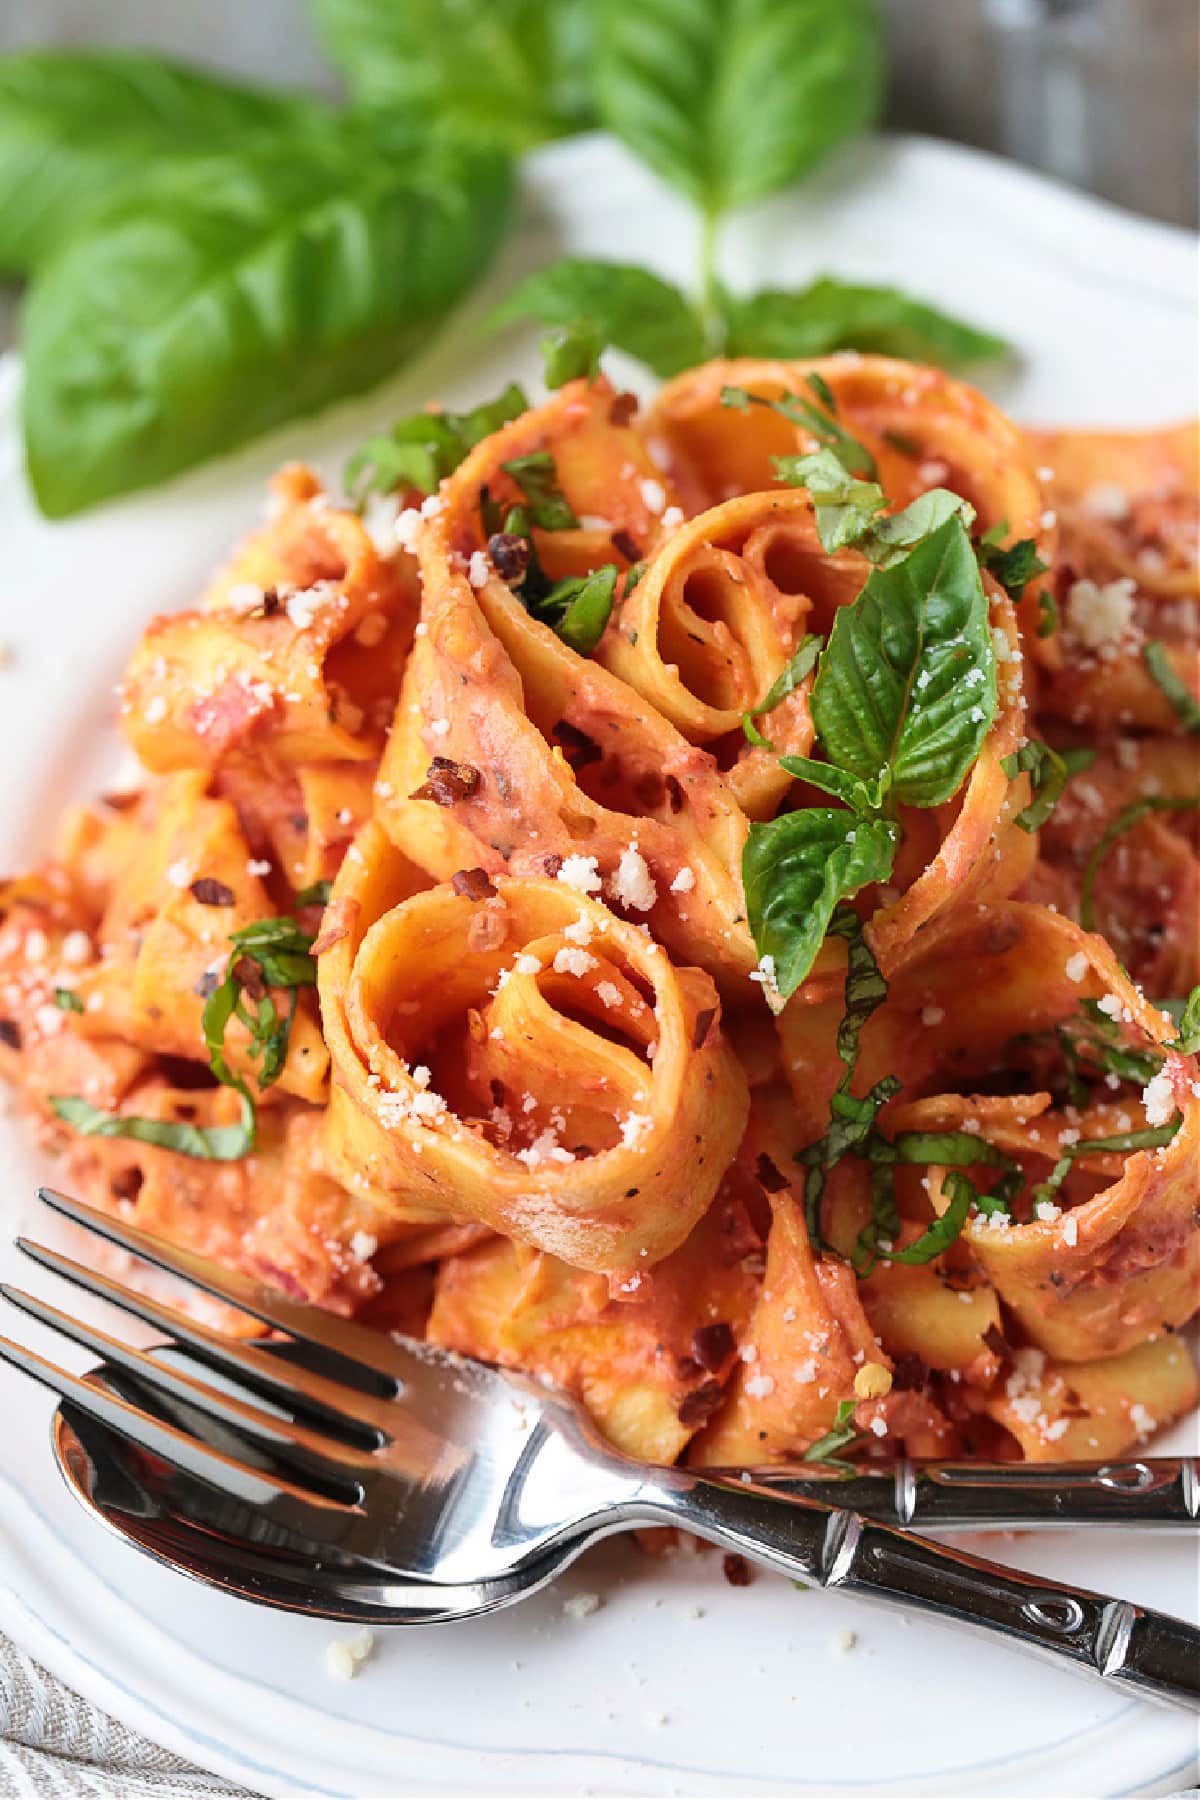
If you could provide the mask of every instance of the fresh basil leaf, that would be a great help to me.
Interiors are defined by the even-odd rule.
[[[838,1402],[832,1429],[814,1442],[804,1453],[802,1461],[831,1464],[835,1466],[848,1467],[833,1460],[837,1454],[861,1436],[852,1420],[856,1404],[854,1400],[847,1399]]]
[[[677,287],[638,266],[588,259],[563,258],[526,277],[489,316],[489,324],[500,328],[529,318],[543,325],[570,329],[580,320],[589,321],[604,343],[635,357],[664,379],[705,360],[707,349],[702,323],[694,308]]]
[[[812,718],[829,760],[868,783],[890,774],[892,791],[901,802],[928,808],[948,800],[956,791],[981,749],[997,707],[996,675],[987,604],[977,564],[962,520],[954,515],[894,568],[873,572],[856,601],[837,610],[830,639],[820,661],[811,701]]]
[[[535,615],[550,625],[563,642],[582,656],[589,655],[599,642],[610,617],[619,573],[615,564],[608,564],[582,577],[567,578],[556,583],[536,609]]]
[[[1182,1054],[1191,1055],[1200,1052],[1200,984],[1192,989],[1186,1001],[1182,1003],[1178,1020],[1177,1035],[1172,1047]]]
[[[823,549],[828,556],[862,538],[886,504],[886,496],[878,484],[853,476],[831,450],[825,448],[806,455],[775,456],[773,462],[778,478],[791,486],[807,488],[813,499],[818,535]]]
[[[324,48],[356,97],[403,116],[434,119],[445,130],[494,142],[517,153],[546,138],[584,129],[593,122],[587,77],[590,28],[588,0],[406,0],[313,0],[313,19]]]
[[[674,0],[598,0],[594,90],[602,122],[667,181],[689,195],[709,217],[787,186],[831,148],[872,121],[880,104],[883,53],[881,21],[869,0]]]
[[[1143,648],[1143,658],[1150,675],[1171,705],[1186,730],[1191,733],[1200,732],[1200,704],[1172,665],[1166,646],[1159,640],[1149,640]]]
[[[370,491],[386,493],[409,486],[429,495],[456,469],[477,444],[528,409],[529,403],[523,388],[512,382],[494,399],[464,413],[421,411],[398,420],[389,432],[369,438],[348,460],[344,474],[345,490],[360,503]]]
[[[450,145],[420,146],[341,118],[325,129],[282,144],[255,143],[147,175],[138,194],[105,218],[104,229],[72,241],[38,274],[25,305],[24,425],[30,477],[43,512],[56,517],[163,479],[293,417],[368,387],[406,359],[440,326],[448,307],[482,270],[505,227],[510,171],[499,153]]]
[[[768,714],[799,686],[814,668],[824,641],[821,637],[814,634],[806,634],[790,658],[788,664],[772,685],[757,708],[743,715],[743,731],[749,741],[759,747],[770,749],[772,745],[759,731],[754,722],[755,717]]]
[[[871,563],[882,569],[890,569],[905,559],[909,551],[932,535],[950,518],[958,517],[969,530],[976,514],[970,503],[952,491],[942,488],[935,488],[926,491],[899,512],[882,516],[874,520],[859,548]]]
[[[1047,822],[1071,777],[1089,768],[1096,760],[1097,750],[1084,747],[1059,752],[1040,740],[1030,739],[1019,750],[1002,759],[1001,768],[1011,781],[1021,772],[1030,773],[1032,780],[1032,800],[1017,816],[1015,822],[1025,832],[1036,832]]]
[[[55,986],[54,991],[54,1003],[60,1010],[83,1014],[84,1008],[84,1003],[76,990],[62,986]]]
[[[505,462],[501,466],[512,478],[525,498],[533,524],[546,531],[577,529],[579,521],[559,485],[554,456],[548,451],[537,451]]]
[[[839,902],[852,897],[867,884],[886,880],[891,873],[899,830],[887,820],[862,818],[843,810],[812,808],[783,815],[770,822],[751,825],[743,854],[742,873],[749,923],[760,958],[773,959],[774,984],[781,1001],[786,1001],[810,970]]]
[[[1099,870],[1119,838],[1154,811],[1186,811],[1200,807],[1200,796],[1157,795],[1147,795],[1123,808],[1104,830],[1091,851],[1086,862],[1080,888],[1079,919],[1085,930],[1094,930],[1094,887]]]
[[[869,815],[880,811],[883,798],[882,784],[878,782],[868,784],[829,763],[802,756],[785,756],[780,758],[780,765],[786,772],[842,801],[854,814]]]
[[[961,1234],[972,1205],[977,1196],[973,1185],[958,1169],[950,1168],[944,1179],[944,1189],[951,1199],[946,1212],[932,1222],[914,1242],[902,1248],[893,1246],[886,1254],[888,1261],[910,1265],[925,1265],[949,1248]]]
[[[227,145],[295,127],[320,109],[312,99],[238,85],[139,50],[35,50],[0,58],[0,273],[27,274],[81,230],[98,210],[145,183],[147,168],[167,160],[222,151]]]
[[[566,325],[558,327],[540,342],[544,366],[544,382],[549,389],[556,389],[571,381],[579,379],[593,380],[599,371],[600,359],[605,345],[602,335],[594,321],[581,317]]]
[[[1038,555],[1036,541],[1031,538],[1021,539],[1005,549],[1000,541],[1008,533],[1007,523],[1002,523],[985,532],[977,542],[976,551],[981,565],[990,572],[1015,603],[1020,601],[1029,582],[1050,568]]]
[[[726,356],[789,359],[819,357],[847,348],[955,369],[1008,352],[1004,339],[965,323],[892,287],[854,284],[824,276],[800,291],[767,290],[742,298],[725,295]]]
[[[819,375],[811,372],[806,381],[817,397],[818,405],[797,393],[787,393],[773,399],[736,386],[723,386],[720,396],[721,404],[741,411],[756,405],[770,408],[816,437],[851,475],[875,477],[876,463],[870,452],[841,426],[836,417],[836,403],[828,386]]]
[[[252,1105],[243,1093],[241,1097],[241,1117],[238,1125],[201,1127],[185,1121],[173,1121],[104,1113],[79,1096],[50,1096],[50,1103],[55,1113],[80,1135],[134,1140],[198,1159],[220,1161],[239,1161],[255,1147],[255,1119]]]

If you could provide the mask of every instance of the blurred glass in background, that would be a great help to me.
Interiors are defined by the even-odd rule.
[[[974,144],[1027,163],[1129,208],[1180,224],[1198,223],[1198,92],[1200,88],[1200,36],[1196,0],[883,0],[892,48],[888,124]],[[137,43],[262,80],[333,90],[334,82],[313,41],[304,0],[0,0],[0,51],[30,44]]]

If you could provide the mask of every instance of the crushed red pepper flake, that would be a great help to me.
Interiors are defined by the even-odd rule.
[[[428,768],[426,781],[410,794],[410,798],[431,801],[442,807],[450,807],[460,801],[471,797],[479,787],[481,776],[478,769],[467,763],[460,763],[445,757],[435,756]]]
[[[728,1553],[723,1556],[722,1571],[727,1582],[733,1587],[745,1587],[751,1584],[753,1577],[752,1570],[746,1558],[738,1553]]]
[[[497,889],[484,869],[476,867],[457,871],[452,875],[451,884],[456,895],[477,901],[496,896]]]
[[[689,1427],[705,1425],[721,1404],[723,1397],[723,1386],[718,1380],[709,1380],[688,1394],[678,1403],[677,1414],[680,1423]]]

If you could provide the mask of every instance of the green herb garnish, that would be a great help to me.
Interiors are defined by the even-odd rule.
[[[1029,582],[1049,570],[1049,566],[1038,556],[1036,541],[1031,538],[1022,539],[1007,548],[1003,547],[1003,539],[1007,536],[1009,527],[1006,521],[1002,521],[982,534],[977,543],[976,549],[981,565],[990,572],[1015,603],[1020,601]],[[1049,634],[1039,630],[1039,636]]]
[[[775,680],[759,705],[743,715],[742,725],[744,734],[752,745],[769,750],[773,747],[755,725],[755,718],[769,713],[783,701],[811,673],[825,640],[815,634],[807,634],[797,647],[784,670]]]
[[[60,1010],[83,1014],[84,1005],[81,997],[76,990],[61,986],[56,986],[54,990],[54,1003]]]
[[[388,433],[369,438],[347,461],[344,478],[347,491],[360,502],[371,492],[386,493],[410,487],[429,495],[452,473],[481,440],[522,414],[530,403],[518,384],[510,384],[498,397],[467,412],[421,411],[399,420]]]
[[[1200,704],[1173,667],[1166,646],[1159,640],[1150,640],[1143,647],[1143,657],[1147,670],[1170,704],[1186,730],[1191,733],[1200,732]]]
[[[1026,832],[1036,831],[1046,823],[1070,778],[1090,767],[1098,754],[1093,748],[1079,748],[1057,751],[1040,740],[1032,739],[1015,752],[1002,759],[1001,768],[1011,781],[1022,771],[1031,774],[1032,796],[1030,803],[1017,815],[1015,823]]]
[[[546,531],[577,529],[579,521],[559,485],[554,457],[549,451],[531,453],[501,464],[502,468],[509,474],[524,496],[533,524]]]
[[[826,1464],[852,1473],[856,1472],[853,1465],[839,1457],[839,1453],[862,1435],[852,1421],[856,1403],[853,1399],[838,1402],[832,1428],[809,1447],[803,1454],[802,1461]]]

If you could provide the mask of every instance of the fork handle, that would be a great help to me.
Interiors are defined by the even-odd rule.
[[[900,1460],[885,1468],[849,1474],[834,1467],[810,1464],[776,1465],[754,1472],[755,1485],[785,1498],[814,1498],[893,1524],[925,1530],[1040,1529],[1117,1526],[1179,1531],[1200,1531],[1200,1464],[1195,1457],[1123,1459],[1101,1464],[958,1463]],[[723,1471],[729,1480],[737,1478],[737,1471]]]
[[[922,1538],[852,1511],[800,1496],[781,1507],[776,1497],[753,1486],[690,1475],[658,1487],[655,1521],[672,1523],[788,1576],[821,1587],[850,1592],[996,1634],[1046,1657],[1094,1674],[1141,1697],[1200,1711],[1200,1630],[1175,1617],[1082,1588],[1055,1583]]]

